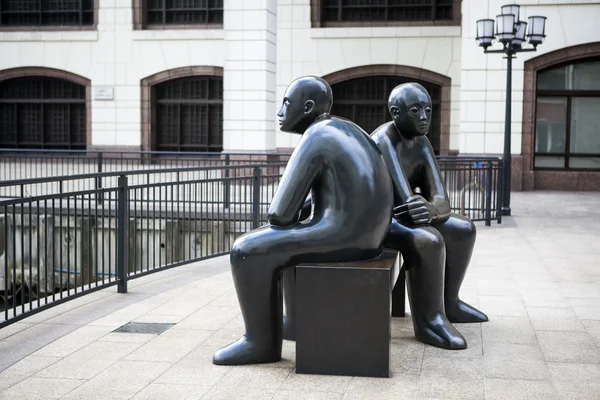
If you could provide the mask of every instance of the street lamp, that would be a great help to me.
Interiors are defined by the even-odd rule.
[[[496,22],[492,19],[482,19],[477,21],[477,32],[476,41],[478,45],[484,49],[484,53],[502,53],[506,55],[507,63],[506,107],[503,166],[503,185],[502,215],[511,215],[510,203],[511,185],[511,124],[512,60],[516,53],[536,51],[538,45],[543,43],[545,36],[545,27],[546,17],[540,16],[532,16],[528,17],[529,22],[519,21],[519,14],[520,6],[516,4],[501,6],[501,14],[496,16]],[[493,43],[495,39],[502,44],[502,49],[488,49]],[[526,40],[533,48],[522,48],[523,44]]]

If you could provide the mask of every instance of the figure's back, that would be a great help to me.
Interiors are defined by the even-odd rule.
[[[358,245],[372,248],[380,245],[387,233],[392,216],[393,193],[392,184],[386,165],[377,146],[365,131],[349,120],[333,117],[319,122],[310,127],[306,134],[317,136],[326,148],[323,156],[325,164],[320,177],[313,188],[313,200],[315,204],[315,213],[322,212],[340,215],[344,222],[339,228],[340,234]]]

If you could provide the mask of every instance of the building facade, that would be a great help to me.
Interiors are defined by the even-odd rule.
[[[500,55],[486,54],[475,44],[475,21],[484,18],[495,18],[504,2],[487,0],[83,0],[0,0],[0,147],[5,148],[172,151],[252,151],[268,153],[293,149],[300,137],[277,131],[276,112],[286,86],[301,75],[324,76],[334,89],[334,113],[350,118],[369,132],[389,119],[385,102],[392,87],[407,80],[421,82],[431,94],[435,114],[429,137],[437,154],[502,154],[503,148],[506,62]],[[521,0],[521,20],[533,15],[547,16],[546,41],[535,52],[519,54],[513,62],[512,147],[514,189],[600,190],[600,32],[593,23],[600,17],[600,3],[581,0]]]

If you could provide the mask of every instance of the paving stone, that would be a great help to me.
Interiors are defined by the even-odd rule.
[[[551,374],[554,385],[561,399],[596,400],[599,398],[600,390],[600,365],[596,364],[557,363],[548,362],[548,368]]]
[[[600,351],[591,336],[584,332],[562,332],[540,331],[536,333],[546,361],[551,362],[593,363],[594,364],[600,363]]]
[[[240,315],[240,311],[239,307],[229,306],[207,305],[184,319],[175,326],[174,329],[185,329],[196,330],[217,331],[222,328],[237,316]]]
[[[244,388],[243,392],[234,386],[213,386],[202,398],[202,400],[229,400],[242,398],[245,400],[271,400],[274,396],[277,390],[273,389],[253,388]]]
[[[55,357],[31,355],[24,358],[3,371],[0,375],[0,380],[11,375],[23,376],[27,377],[36,373],[61,360],[61,357]]]
[[[341,376],[309,375],[310,374],[297,374],[293,371],[280,388],[284,390],[305,391],[332,392],[339,393],[344,393],[348,388],[353,377]]]
[[[560,308],[538,307],[526,307],[533,326],[535,330],[562,331],[577,331],[581,332],[586,330],[575,313],[571,308]]]
[[[363,399],[367,398],[388,399],[413,399],[417,393],[419,381],[419,376],[408,374],[396,374],[390,379],[358,377],[353,377],[343,399]]]
[[[585,328],[587,333],[595,340],[596,344],[600,347],[600,321],[596,320],[582,320],[581,322],[582,324]]]
[[[65,357],[102,337],[109,333],[113,329],[112,327],[98,326],[83,326],[53,342],[34,353],[34,355],[46,356]]]
[[[100,342],[94,342],[37,373],[35,377],[84,379],[90,379],[130,353],[140,346],[140,343]]]
[[[550,378],[543,355],[537,343],[535,344],[523,344],[484,342],[485,377],[494,378],[519,379],[542,380],[549,380]]]
[[[391,370],[393,374],[419,374],[421,370],[425,348],[425,345],[415,340],[413,334],[411,339],[393,339],[391,345],[391,358],[390,362],[391,366]]]
[[[526,317],[527,313],[522,298],[519,296],[494,296],[480,295],[479,300],[479,308],[489,316],[517,316]]]
[[[554,289],[544,289],[528,288],[522,291],[522,297],[526,307],[542,307],[565,308],[570,308],[569,299],[566,298],[558,288]]]
[[[568,301],[574,311],[580,319],[596,320],[600,320],[600,299],[579,299],[569,298]]]
[[[33,399],[37,400],[48,399],[56,399],[60,398],[85,382],[84,380],[72,379],[46,378],[31,377],[18,383],[6,390],[0,393],[0,399],[5,400],[26,400]]]
[[[340,400],[344,398],[344,394],[331,392],[304,391],[278,390],[272,400]]]
[[[212,363],[212,358],[214,353],[219,347],[200,345],[191,352],[162,375],[156,379],[156,383],[197,385],[206,386],[212,386],[227,374],[233,367],[227,366],[217,366]]]
[[[80,386],[65,397],[64,400],[86,399],[126,399],[130,398],[140,391],[165,371],[173,365],[169,363],[130,361],[118,361],[102,372]]]
[[[489,400],[559,400],[558,394],[551,381],[522,380],[516,379],[507,379],[487,378],[485,379],[486,387],[486,398]]]
[[[489,321],[481,324],[483,341],[485,343],[504,343],[527,344],[532,344],[537,343],[536,335],[530,320],[528,317],[491,317]]]
[[[418,396],[434,398],[439,397],[451,399],[485,399],[484,373],[483,360],[470,358],[461,358],[425,357],[418,387]]]
[[[131,400],[179,400],[183,399],[188,400],[198,400],[211,388],[210,386],[184,385],[151,383],[135,395]]]
[[[26,322],[17,322],[0,329],[0,340],[2,340],[21,331],[31,327],[35,324],[27,322]]]
[[[282,368],[270,367],[271,364],[265,364],[263,365],[237,366],[232,369],[216,384],[220,386],[225,385],[239,386],[240,388],[255,387],[270,389],[278,389],[289,376],[292,372],[294,368]]]
[[[160,335],[151,340],[127,356],[125,360],[151,361],[176,362],[180,360],[208,338],[213,333],[208,331],[184,330],[173,330],[169,329]]]
[[[478,287],[479,293],[484,294],[487,296],[521,296],[521,289],[514,280],[510,279],[500,279],[478,278]]]

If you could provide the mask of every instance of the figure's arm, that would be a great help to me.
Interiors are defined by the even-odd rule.
[[[434,151],[428,139],[423,136],[422,141],[423,156],[425,162],[425,166],[423,173],[421,189],[423,196],[427,202],[431,219],[431,223],[443,222],[447,221],[450,216],[451,211],[450,204],[446,191],[442,175],[435,157]]]
[[[268,216],[268,220],[271,225],[280,226],[289,226],[297,223],[300,216],[300,209],[304,204],[308,193],[313,184],[315,178],[321,172],[322,164],[322,144],[319,144],[319,137],[312,135],[308,132],[303,135],[288,163],[269,208]]]
[[[396,153],[394,145],[386,135],[384,138],[377,142],[392,180],[393,185],[395,202],[394,206],[398,206],[405,203],[408,199],[412,197],[413,193],[405,173]]]
[[[312,197],[310,193],[305,200],[303,205],[300,211],[299,220],[299,221],[303,221],[310,217],[310,215],[312,211]]]

